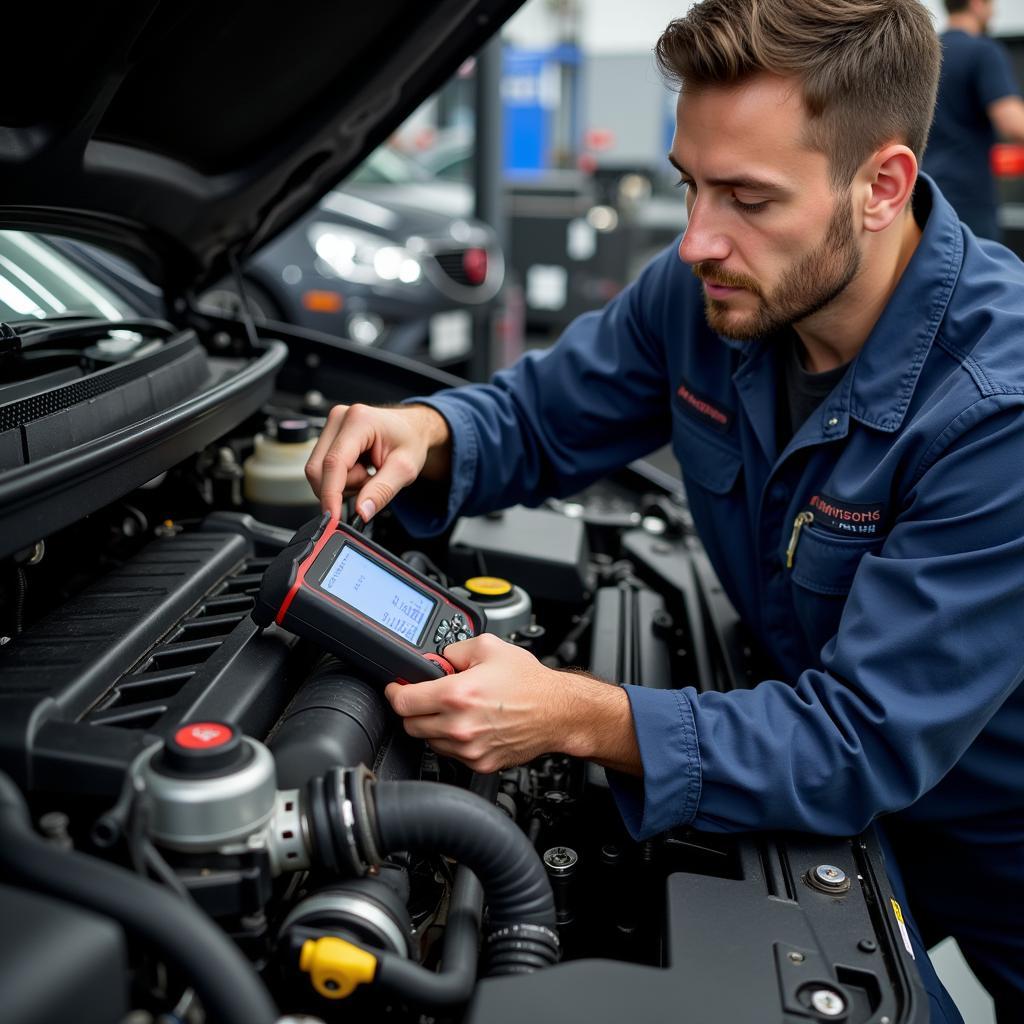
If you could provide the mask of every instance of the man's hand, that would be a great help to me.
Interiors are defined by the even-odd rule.
[[[339,405],[332,408],[325,427],[306,465],[306,475],[324,510],[338,517],[344,493],[357,492],[356,510],[365,522],[392,500],[399,491],[422,475],[435,480],[445,480],[450,474],[450,437],[447,423],[441,415],[428,406],[413,405],[396,408],[378,408],[357,404],[350,406]],[[372,475],[362,460],[366,454],[375,471]]]
[[[405,719],[405,730],[412,736],[425,739],[436,752],[459,759],[479,773],[489,773],[526,762],[544,753],[563,752],[638,775],[642,767],[627,698],[622,689],[581,673],[557,671],[541,664],[533,655],[488,633],[447,647],[444,655],[457,670],[454,676],[408,685],[390,683],[384,692],[395,711]]]

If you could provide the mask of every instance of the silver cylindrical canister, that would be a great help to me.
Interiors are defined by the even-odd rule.
[[[224,722],[195,722],[181,727],[167,743],[143,760],[139,768],[152,808],[149,833],[157,844],[187,852],[213,851],[229,844],[243,842],[266,826],[274,812],[276,797],[275,763],[268,749]]]
[[[498,577],[481,576],[468,579],[464,585],[472,600],[485,614],[487,631],[506,639],[530,624],[532,617],[532,603],[529,595],[521,588],[504,579]]]

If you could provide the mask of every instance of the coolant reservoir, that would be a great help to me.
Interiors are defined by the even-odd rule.
[[[243,464],[244,475],[243,490],[244,496],[256,518],[284,526],[299,526],[319,511],[319,503],[305,475],[305,465],[317,441],[307,420],[301,419],[279,420],[275,437],[256,434],[254,452]]]
[[[529,595],[519,587],[500,577],[476,576],[465,581],[464,587],[478,607],[484,611],[488,631],[506,638],[531,624],[532,619],[532,605]]]

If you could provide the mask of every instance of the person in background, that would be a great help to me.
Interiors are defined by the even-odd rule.
[[[1005,48],[985,35],[996,8],[993,0],[944,0],[949,17],[946,31],[940,36],[943,56],[936,110],[923,165],[960,216],[978,237],[1000,240],[1001,234],[997,219],[997,192],[989,161],[990,148],[1000,139],[1024,145],[1024,104]]]

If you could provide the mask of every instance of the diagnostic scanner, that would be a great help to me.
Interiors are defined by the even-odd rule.
[[[258,625],[266,626],[273,622],[311,641],[361,670],[373,681],[417,682],[441,677],[455,671],[442,655],[447,645],[478,635],[484,628],[483,615],[476,609],[352,528],[327,514],[304,525],[266,570],[252,615]]]

